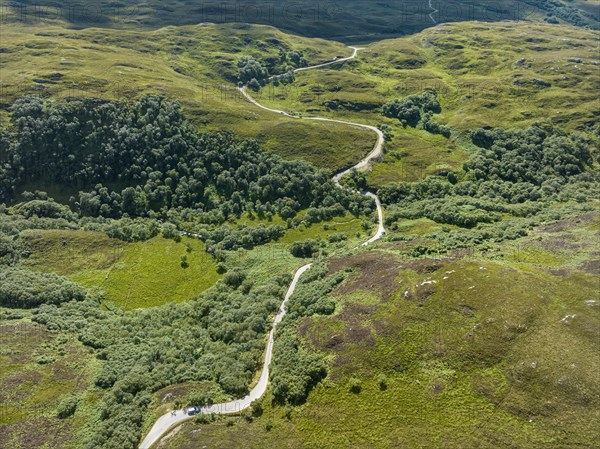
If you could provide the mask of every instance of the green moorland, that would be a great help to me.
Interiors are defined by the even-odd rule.
[[[304,405],[292,408],[278,405],[272,392],[253,413],[237,418],[218,418],[213,424],[185,424],[165,443],[168,449],[187,449],[201,444],[206,447],[373,448],[421,447],[425,448],[594,447],[598,438],[598,385],[600,368],[596,354],[599,324],[598,269],[597,215],[576,213],[571,217],[536,229],[527,239],[492,247],[459,252],[438,259],[405,257],[408,242],[390,242],[375,250],[330,260],[326,276],[349,271],[351,275],[328,296],[338,305],[335,315],[300,317],[295,327],[302,350],[323,355],[330,369],[327,378],[312,391]],[[311,289],[311,282],[301,288]]]
[[[68,30],[61,27],[38,24],[26,27],[15,24],[2,24],[0,57],[2,76],[0,83],[3,121],[7,121],[6,110],[17,98],[32,95],[63,99],[71,97],[91,97],[111,101],[138,98],[142,95],[155,93],[180,101],[189,119],[203,130],[231,130],[242,136],[256,139],[267,149],[288,158],[303,159],[324,168],[342,169],[369,152],[376,140],[370,132],[331,123],[305,123],[260,110],[246,101],[236,89],[238,71],[237,62],[242,56],[251,56],[261,61],[271,61],[273,74],[283,69],[275,64],[281,49],[301,51],[310,65],[351,54],[350,50],[338,42],[292,36],[270,27],[254,25],[217,25],[203,24],[185,27],[168,27],[153,31],[145,31],[100,29]]]
[[[58,5],[50,0],[41,0],[33,4],[3,4],[3,19],[8,22],[30,24],[42,22],[76,28],[85,27],[104,27],[125,29],[158,28],[170,25],[186,25],[209,22],[220,23],[244,22],[270,25],[302,36],[362,42],[382,39],[388,36],[414,33],[438,23],[477,20],[488,22],[515,20],[568,24],[593,27],[598,27],[598,6],[591,0],[552,1],[544,0],[528,0],[473,3],[463,0],[435,1],[428,3],[421,0],[390,0],[386,2],[370,2],[363,0],[349,0],[342,2],[322,2],[298,1],[265,2],[258,0],[235,1],[231,0],[197,3],[189,0],[174,0],[166,4],[158,0],[133,0],[117,3],[106,0],[92,2],[88,0],[73,4]]]
[[[309,109],[314,113],[366,119],[376,124],[382,121],[379,108],[389,101],[427,90],[436,90],[443,105],[439,121],[461,131],[484,126],[521,127],[542,121],[573,129],[592,125],[597,109],[594,93],[598,90],[597,32],[574,27],[514,22],[491,24],[466,22],[454,24],[443,24],[408,37],[382,41],[366,46],[357,59],[346,64],[343,70],[325,69],[300,73],[292,86],[270,87],[263,101],[304,113]]]
[[[267,86],[258,97],[267,105],[301,114],[341,118],[390,127],[391,141],[386,143],[386,155],[382,164],[375,164],[367,179],[376,188],[395,181],[412,181],[443,171],[456,171],[468,160],[473,149],[464,133],[479,127],[523,128],[539,121],[566,129],[593,129],[599,111],[596,92],[599,88],[597,48],[598,33],[574,27],[513,22],[490,24],[466,22],[440,25],[412,36],[374,43],[364,48],[356,60],[346,63],[344,70],[324,69],[297,74],[296,82],[288,86]],[[451,134],[447,137],[425,131],[422,126],[403,126],[397,119],[382,116],[382,106],[396,99],[401,99],[426,91],[436,92],[442,111],[434,116],[435,121],[450,127]]]
[[[368,175],[352,174],[354,185],[379,187],[388,234],[375,248],[352,249],[374,230],[372,200],[333,186],[331,171],[357,161],[374,143],[369,133],[339,125],[305,123],[265,112],[242,100],[235,88],[240,57],[249,55],[268,66],[270,73],[284,73],[281,54],[299,50],[309,65],[350,53],[342,44],[287,35],[267,26],[205,24],[137,31],[169,24],[172,17],[196,22],[198,11],[183,1],[160,7],[148,1],[120,23],[71,20],[72,28],[94,25],[106,28],[66,29],[60,17],[31,20],[27,30],[13,11],[3,8],[1,35],[2,107],[0,134],[0,251],[0,396],[0,446],[17,448],[134,449],[156,417],[172,408],[243,397],[256,380],[268,330],[296,267],[315,259],[316,265],[302,280],[278,332],[268,395],[239,418],[199,418],[173,432],[164,447],[431,448],[593,447],[598,439],[598,253],[598,149],[592,127],[597,114],[594,42],[598,34],[582,28],[522,23],[440,25],[411,37],[374,43],[346,66],[299,74],[290,94],[262,88],[261,101],[303,114],[334,115],[387,126],[386,159]],[[373,15],[356,22],[362,33],[402,33],[422,26],[389,29],[380,15],[389,5],[361,2]],[[536,9],[531,19],[580,24],[587,20],[563,3],[537,2],[555,15]],[[292,28],[309,36],[324,24],[295,20]],[[341,15],[327,33],[332,36],[354,19],[356,11]],[[383,104],[417,93],[408,103]],[[180,229],[198,234],[199,239],[180,236]],[[593,12],[584,0],[571,3]]]
[[[0,417],[0,446],[7,448],[42,447],[65,448],[73,448],[78,446],[76,430],[82,426],[86,419],[86,414],[93,410],[99,394],[87,391],[94,380],[92,374],[97,364],[87,348],[67,334],[59,334],[48,329],[44,326],[33,323],[27,318],[8,320],[0,319],[0,332],[2,340],[2,350],[0,354],[0,395],[2,406]],[[68,404],[75,402],[81,414],[68,420],[58,417],[58,413],[69,409]]]

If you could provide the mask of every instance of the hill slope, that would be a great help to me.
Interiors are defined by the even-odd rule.
[[[27,95],[54,97],[92,97],[107,100],[133,99],[145,94],[155,93],[179,100],[189,118],[204,130],[232,130],[245,137],[256,138],[270,150],[288,157],[304,159],[323,167],[340,169],[363,157],[373,147],[374,139],[370,133],[335,124],[303,123],[261,111],[245,101],[236,89],[238,60],[243,56],[251,56],[262,61],[274,61],[282,50],[301,50],[308,63],[314,64],[352,53],[344,45],[319,39],[309,39],[288,35],[270,27],[263,26],[205,25],[165,28],[154,31],[127,31],[95,28],[77,31],[38,24],[27,27],[3,24],[1,57],[2,75],[0,102],[6,120],[6,110],[17,98]]]
[[[4,19],[8,21],[31,23],[39,22],[59,24],[70,27],[159,28],[168,25],[187,25],[205,22],[224,23],[254,23],[270,25],[299,35],[349,41],[371,41],[380,39],[388,35],[402,35],[414,33],[438,23],[478,20],[489,22],[516,20],[571,24],[578,26],[598,27],[599,14],[598,5],[586,0],[569,1],[559,0],[527,0],[474,3],[464,0],[435,1],[415,0],[389,0],[385,2],[371,2],[363,0],[349,0],[342,2],[323,2],[299,1],[264,2],[260,0],[197,2],[186,0],[172,0],[166,4],[159,0],[129,0],[117,3],[108,0],[94,1],[86,0],[73,5],[58,6],[51,0],[41,0],[33,4],[24,3],[17,6],[9,4],[4,7]]]

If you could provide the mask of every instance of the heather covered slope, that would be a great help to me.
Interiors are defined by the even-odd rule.
[[[293,327],[301,351],[321,355],[328,361],[329,375],[311,394],[304,405],[290,409],[272,402],[275,392],[264,400],[260,412],[245,419],[219,419],[215,424],[186,425],[165,446],[170,449],[190,449],[201,443],[208,448],[274,447],[334,449],[339,447],[395,449],[401,447],[445,448],[546,448],[594,447],[598,438],[599,371],[597,349],[599,322],[597,216],[584,213],[543,226],[518,242],[489,246],[484,252],[477,248],[434,259],[405,257],[406,250],[417,242],[399,242],[382,245],[380,249],[329,261],[329,278],[350,271],[345,281],[326,297],[336,303],[335,315],[303,317]],[[306,284],[307,293],[317,284]],[[296,302],[307,296],[300,291]]]
[[[379,40],[391,35],[403,35],[415,33],[438,23],[476,20],[490,22],[513,20],[569,24],[577,26],[597,28],[599,17],[598,5],[588,0],[502,0],[498,2],[475,3],[464,0],[435,1],[413,0],[389,0],[385,2],[358,0],[316,2],[308,0],[298,1],[265,2],[260,0],[231,0],[207,2],[196,2],[188,0],[174,0],[167,3],[157,0],[128,0],[120,2],[86,0],[78,3],[59,6],[50,0],[41,0],[31,4],[24,2],[18,5],[6,4],[3,9],[3,19],[9,22],[32,23],[38,22],[51,23],[73,28],[90,27],[102,27],[128,29],[155,29],[166,26],[178,26],[209,22],[218,23],[252,23],[269,25],[301,36],[334,39],[350,42]]]

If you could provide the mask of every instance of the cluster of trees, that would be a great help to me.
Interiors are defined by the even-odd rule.
[[[492,242],[498,243],[508,240],[515,240],[528,235],[529,231],[542,224],[551,221],[581,216],[582,213],[594,211],[594,207],[587,204],[570,201],[565,203],[553,203],[552,207],[542,208],[536,215],[525,217],[516,216],[508,220],[504,220],[491,223],[482,223],[473,228],[459,228],[453,229],[445,228],[426,235],[422,243],[415,246],[410,246],[401,253],[409,257],[433,256],[438,257],[454,249],[475,248],[479,251],[484,251],[488,249],[488,244]],[[588,186],[587,200],[598,198],[600,194],[600,179],[597,175],[594,182],[595,186],[587,183],[583,184],[584,188]],[[574,188],[579,192],[582,184],[578,183],[569,186]],[[402,235],[394,235],[393,239],[402,239]],[[389,229],[394,230],[394,224]]]
[[[279,58],[268,58],[265,62],[259,61],[250,56],[242,56],[238,62],[238,79],[241,85],[246,85],[256,92],[271,80],[276,87],[280,84],[286,85],[295,82],[295,76],[294,69],[307,66],[308,63],[304,56],[303,52],[299,50],[288,50],[281,48],[279,54]],[[280,73],[271,77],[269,73]]]
[[[75,230],[80,228],[78,223],[62,219],[54,219],[34,216],[27,219],[21,215],[12,213],[0,203],[0,237],[18,240],[18,236],[21,231],[32,229],[52,229]]]
[[[279,86],[280,84],[287,85],[292,84],[295,80],[295,72],[292,70],[290,70],[285,73],[280,75],[277,75],[273,77],[272,81],[275,86]]]
[[[594,172],[586,172],[593,164],[590,143],[583,135],[576,133],[568,134],[556,129],[534,126],[525,130],[506,131],[501,129],[489,130],[478,129],[471,134],[473,143],[481,148],[464,166],[464,172],[459,175],[450,173],[446,179],[439,177],[430,177],[418,183],[395,183],[382,188],[379,192],[382,202],[389,206],[386,220],[390,224],[401,218],[416,218],[425,217],[435,221],[470,228],[482,223],[491,223],[501,220],[501,214],[510,214],[517,217],[531,217],[539,213],[550,201],[582,198],[583,202],[592,195],[597,176]],[[578,193],[572,185],[582,185]],[[584,185],[588,195],[582,195]]]
[[[368,186],[367,177],[365,172],[360,172],[356,169],[352,169],[349,174],[343,177],[341,181],[343,185],[355,191],[359,191],[361,192],[367,190]]]
[[[284,235],[286,228],[280,225],[275,225],[267,226],[263,224],[255,226],[248,226],[237,230],[233,230],[229,227],[225,226],[212,230],[206,230],[201,232],[209,253],[215,250],[226,251],[232,251],[240,248],[249,249],[262,245],[277,239]]]
[[[434,121],[433,114],[438,114],[442,111],[440,103],[435,92],[426,91],[420,94],[413,95],[400,99],[395,99],[387,103],[382,106],[382,113],[387,117],[397,119],[405,126],[417,127],[420,123],[423,128],[429,132],[437,134],[441,134],[446,137],[450,137],[451,129],[445,125],[441,125]]]
[[[403,207],[393,207],[386,219],[391,223],[395,222],[399,219],[414,219],[425,217],[439,223],[451,224],[467,228],[471,228],[481,223],[489,223],[501,220],[501,216],[496,213],[478,208],[477,206],[471,204],[462,197],[452,197],[445,199],[435,199],[420,201],[404,205]]]
[[[312,239],[307,239],[309,240],[294,242],[291,247],[290,251],[293,256],[299,258],[312,258],[319,251],[320,245],[319,241]]]
[[[482,149],[465,165],[465,171],[472,172],[477,180],[497,179],[517,183],[522,182],[540,186],[545,182],[564,182],[565,179],[583,172],[592,162],[589,140],[579,133],[567,133],[554,128],[550,128],[536,125],[524,130],[513,130],[509,131],[499,128],[490,130],[478,129],[471,133],[472,142]]]
[[[86,292],[83,288],[61,276],[50,273],[35,272],[24,269],[0,266],[0,306],[25,309],[38,307],[43,304],[58,304],[71,301],[83,301],[86,297]]]
[[[586,27],[590,25],[590,20],[598,20],[591,13],[574,7],[558,0],[525,0],[535,8],[540,8],[547,11],[547,18],[544,20],[549,23],[559,23],[558,18],[566,22],[576,26]]]
[[[333,276],[327,277],[328,270],[326,264],[316,264],[302,277],[295,293],[292,297],[287,307],[288,313],[278,328],[270,377],[271,377],[273,396],[276,403],[297,405],[305,401],[311,389],[327,375],[325,359],[323,355],[308,351],[302,347],[298,338],[297,328],[301,318],[317,314],[330,315],[335,311],[335,302],[327,295],[344,280],[344,274],[337,274]]]
[[[265,84],[269,77],[269,73],[266,67],[260,62],[249,56],[242,56],[238,62],[238,78],[242,85],[247,85],[254,90],[258,90],[261,86]]]
[[[284,49],[280,49],[279,60],[280,64],[287,64],[295,68],[299,68],[308,66],[308,61],[305,59],[304,54],[301,50],[294,50],[288,51]]]
[[[25,251],[23,247],[22,241],[15,235],[7,235],[0,231],[0,266],[4,265],[11,266],[17,263],[20,259]]]
[[[447,138],[451,138],[451,129],[449,126],[440,124],[433,119],[432,115],[429,113],[424,115],[421,121],[421,126],[422,124],[423,129],[433,134],[439,134]]]
[[[0,130],[0,159],[2,163],[0,174],[0,201],[12,198],[17,192],[19,186],[26,182],[42,182],[55,183],[80,192],[71,202],[80,216],[113,218],[130,217],[168,218],[171,210],[193,214],[194,221],[218,224],[243,213],[278,214],[285,218],[293,217],[299,209],[338,206],[351,209],[354,214],[369,213],[372,209],[372,201],[334,187],[327,174],[303,162],[286,161],[275,155],[263,152],[255,141],[238,141],[230,133],[198,134],[184,118],[178,103],[156,96],[146,96],[131,104],[90,99],[55,102],[29,97],[18,100],[12,108],[12,127]],[[47,199],[35,199],[22,206],[19,213],[28,216],[70,219],[70,210]]]
[[[305,401],[312,388],[327,376],[326,364],[323,356],[301,348],[298,339],[297,323],[288,322],[282,324],[277,336],[274,359],[271,370],[272,393],[275,403],[283,404],[299,405]]]
[[[16,213],[21,215],[27,219],[35,216],[57,219],[73,220],[73,214],[71,210],[68,206],[57,203],[52,199],[44,200],[35,199],[18,205],[15,209]]]
[[[92,297],[80,302],[73,301],[59,305],[43,305],[34,313],[33,320],[52,329],[76,334],[81,342],[92,349],[102,364],[95,378],[95,385],[106,391],[98,405],[98,414],[91,424],[84,447],[98,449],[118,448],[135,449],[141,436],[142,421],[152,400],[152,393],[169,385],[191,381],[211,381],[220,386],[219,395],[233,397],[243,396],[259,366],[264,349],[264,337],[270,326],[270,317],[277,310],[289,281],[288,276],[264,282],[250,282],[244,272],[232,269],[216,286],[190,302],[128,313],[103,310]]]

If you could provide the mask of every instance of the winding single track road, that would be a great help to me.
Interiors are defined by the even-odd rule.
[[[428,3],[429,8],[434,11],[428,15],[434,24],[437,24],[437,22],[433,16],[435,14],[439,12],[439,10],[435,9],[432,4],[432,0],[429,0]]]
[[[202,407],[200,413],[207,414],[235,414],[249,407],[252,402],[263,396],[267,389],[269,376],[269,367],[272,359],[275,330],[286,314],[286,305],[295,290],[300,278],[307,270],[311,268],[312,264],[308,264],[299,268],[296,272],[280,307],[275,317],[269,336],[260,377],[258,382],[248,395],[243,398],[223,403]],[[373,159],[381,157],[383,153],[384,135],[379,129],[373,126],[333,119],[316,117],[298,117],[279,110],[272,109],[259,104],[247,91],[245,87],[238,88],[246,99],[263,110],[284,115],[288,117],[296,119],[322,121],[344,124],[373,131],[377,134],[377,142],[373,150],[369,155],[354,166],[335,175],[332,179],[339,188],[343,188],[340,183],[341,178],[354,169],[368,168]],[[193,417],[186,414],[186,408],[166,413],[157,420],[140,445],[138,449],[149,449],[160,440],[163,435],[177,425]],[[363,194],[373,198],[376,203],[378,215],[378,228],[375,234],[360,246],[365,246],[373,243],[380,239],[385,233],[382,205],[378,197],[370,192],[363,192]],[[329,66],[356,58],[360,48],[350,47],[353,51],[352,56],[335,60],[326,63],[294,70],[297,72]]]

